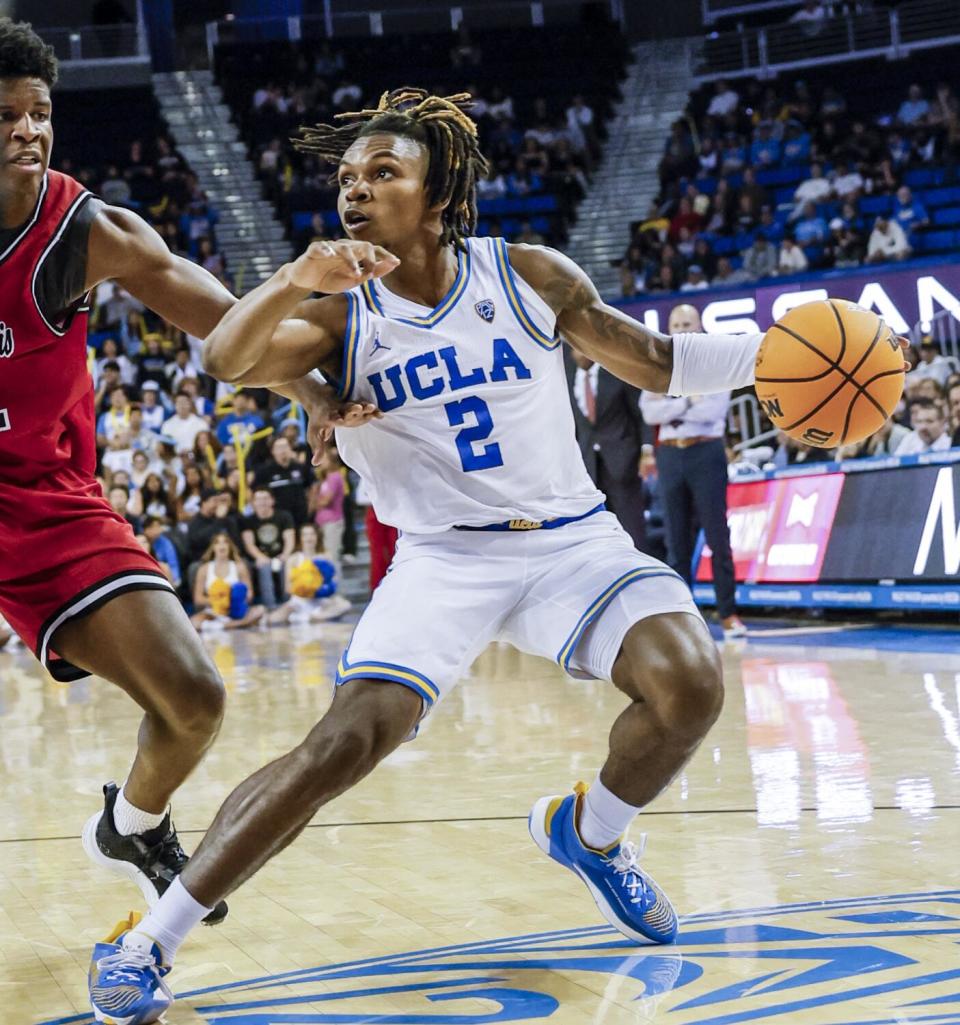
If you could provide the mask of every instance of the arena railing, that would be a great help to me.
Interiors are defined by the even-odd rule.
[[[407,32],[411,33],[511,27],[539,27],[579,21],[585,9],[584,0],[466,0],[462,4],[450,3],[446,0],[422,0],[418,3],[385,5],[381,0],[324,0],[322,15],[250,18],[226,18],[206,23],[206,38],[208,53],[212,64],[214,48],[221,43],[259,42],[277,40],[296,42],[303,40],[338,38],[346,36],[378,36]],[[603,0],[603,5],[612,20],[623,24],[627,0]]]
[[[834,15],[818,22],[788,23],[761,28],[711,34],[706,37],[696,75],[700,82],[743,77],[770,78],[785,70],[878,57],[898,59],[920,50],[960,43],[960,26],[955,5],[938,0],[906,0],[895,8]]]
[[[960,331],[958,327],[957,314],[960,310],[942,309],[927,323],[921,321],[914,325],[909,334],[911,342],[916,346],[923,337],[929,337],[937,342],[944,357],[953,361],[955,368],[960,372]]]
[[[93,62],[141,60],[149,56],[149,51],[145,35],[140,24],[123,24],[119,25],[85,26],[66,28],[43,28],[42,33],[44,41],[53,47],[59,61],[66,64],[87,61]]]
[[[722,18],[740,15],[749,15],[777,9],[792,9],[796,10],[802,7],[803,0],[746,0],[701,0],[702,16],[705,24],[710,25]]]

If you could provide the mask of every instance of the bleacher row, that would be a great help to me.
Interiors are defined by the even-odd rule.
[[[288,92],[308,91],[311,106],[296,123],[330,119],[336,109],[328,99],[344,80],[362,84],[364,104],[375,104],[380,92],[406,84],[421,85],[441,94],[468,88],[488,100],[493,96],[508,95],[513,100],[514,126],[521,134],[538,123],[535,112],[538,99],[546,103],[550,127],[558,127],[573,95],[579,93],[594,113],[597,137],[604,138],[603,125],[612,112],[628,52],[625,41],[614,26],[596,20],[580,25],[553,25],[532,30],[494,29],[471,33],[469,45],[477,56],[457,56],[464,39],[452,33],[336,40],[337,72],[327,73],[322,62],[330,59],[330,46],[306,39],[295,47],[286,43],[220,45],[216,55],[216,77],[253,153],[266,141],[250,109],[253,91],[271,81],[283,85]],[[525,194],[479,201],[479,232],[515,237],[523,221],[552,241],[561,242],[574,211],[560,161],[551,160],[551,171],[542,176],[542,189]],[[334,236],[341,231],[335,208],[335,196],[303,156],[291,153],[286,138],[295,124],[284,123],[284,156],[293,170],[275,202],[293,237],[309,229],[313,214],[321,212],[327,233]],[[499,122],[488,117],[481,119],[481,144],[486,155],[506,174],[507,153],[490,145],[490,136]],[[606,55],[603,64],[581,66],[579,56],[593,45]]]
[[[930,213],[930,227],[917,229],[909,236],[916,256],[952,251],[960,245],[960,184],[944,184],[954,176],[948,168],[918,168],[905,171],[902,182],[911,187],[914,196]],[[739,266],[739,254],[752,244],[760,230],[764,232],[771,242],[779,242],[788,232],[787,222],[796,207],[794,193],[799,183],[810,177],[810,166],[794,166],[756,170],[756,182],[768,189],[775,208],[774,213],[777,229],[760,229],[727,236],[703,233],[709,240],[715,256],[729,256],[734,266]],[[854,225],[868,232],[877,216],[890,216],[894,212],[895,200],[892,194],[863,195],[856,204],[859,216]],[[815,204],[817,215],[828,221],[840,215],[844,204],[838,201]],[[694,183],[700,192],[712,197],[717,187],[717,178],[699,178]],[[727,178],[732,188],[737,189],[742,183],[742,174],[730,174]],[[807,247],[815,258],[818,247]],[[825,172],[830,170],[829,164],[824,166]]]

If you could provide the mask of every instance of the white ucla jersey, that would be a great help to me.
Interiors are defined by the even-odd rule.
[[[457,525],[480,526],[511,520],[541,521],[585,514],[604,500],[588,476],[577,444],[560,343],[555,336],[555,316],[539,295],[510,266],[506,243],[501,238],[473,238],[460,255],[457,280],[433,311],[395,295],[379,280],[347,293],[348,313],[339,392],[345,398],[375,403],[384,413],[383,418],[358,429],[337,429],[337,444],[344,461],[363,478],[380,519],[409,533],[435,533]]]

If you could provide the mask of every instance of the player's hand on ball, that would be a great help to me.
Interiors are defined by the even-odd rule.
[[[292,263],[286,266],[287,280],[293,285],[307,290],[329,294],[347,291],[372,278],[379,278],[396,268],[401,263],[397,257],[382,247],[359,241],[340,240],[335,242],[321,241],[311,243],[305,252]]]

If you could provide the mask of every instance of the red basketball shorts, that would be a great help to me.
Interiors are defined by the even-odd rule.
[[[0,613],[56,679],[67,681],[88,675],[87,671],[62,660],[50,646],[56,630],[68,620],[88,615],[119,594],[138,589],[174,590],[153,559],[138,543],[129,524],[109,507],[94,479],[67,468],[39,482],[23,485],[0,481]]]

